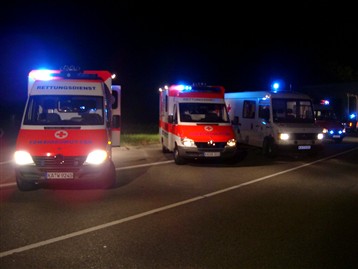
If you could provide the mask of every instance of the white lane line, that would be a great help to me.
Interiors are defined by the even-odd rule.
[[[136,219],[156,213],[176,207],[180,206],[200,200],[209,197],[213,196],[236,189],[256,183],[280,175],[312,165],[332,158],[358,149],[358,148],[354,148],[343,152],[333,155],[308,163],[292,168],[256,179],[246,182],[227,188],[199,196],[179,202],[141,213],[121,219],[100,225],[89,228],[61,236],[46,240],[36,243],[10,250],[6,251],[0,253],[0,258],[14,254],[43,246],[71,238],[102,229],[116,225]],[[153,164],[158,164],[162,162],[160,162]],[[142,166],[148,166],[147,164]]]
[[[137,165],[122,167],[116,168],[116,171],[123,170],[131,169],[135,168],[151,166],[155,165],[159,165],[169,163],[175,162],[172,160],[167,160],[169,161],[165,161],[150,163]]]

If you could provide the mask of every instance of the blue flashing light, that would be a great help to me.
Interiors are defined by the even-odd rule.
[[[280,86],[279,83],[276,82],[272,84],[272,88],[275,92],[276,91],[278,90]]]
[[[320,103],[322,105],[330,105],[330,101],[328,100],[321,100]]]
[[[281,80],[275,80],[271,85],[271,91],[273,91],[275,93],[282,90],[283,88],[284,90],[284,82]]]
[[[356,118],[356,114],[355,113],[351,113],[353,114],[350,114],[349,118],[352,119]]]
[[[29,75],[32,79],[36,80],[40,80],[47,81],[53,79],[53,74],[55,73],[51,70],[32,70]]]
[[[192,89],[192,87],[188,85],[175,85],[175,86],[174,88],[179,91],[191,91]]]

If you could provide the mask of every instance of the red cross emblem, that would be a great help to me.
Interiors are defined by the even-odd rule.
[[[54,136],[58,139],[63,139],[67,138],[68,134],[68,132],[64,130],[60,130],[56,132],[55,132]]]

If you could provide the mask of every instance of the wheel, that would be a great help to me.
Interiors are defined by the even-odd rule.
[[[185,159],[180,156],[179,151],[177,147],[176,146],[173,152],[174,160],[177,165],[182,165],[186,163]]]
[[[165,153],[169,153],[170,152],[167,147],[165,147],[162,143],[162,152]]]
[[[334,139],[334,142],[337,143],[341,143],[343,139],[344,138],[340,138],[338,139]]]
[[[16,179],[17,188],[21,191],[32,191],[38,189],[39,187],[36,183],[22,180],[21,178],[17,176]]]
[[[227,159],[226,162],[227,164],[231,165],[235,165],[239,160],[238,156],[236,154],[235,156]]]
[[[264,142],[263,143],[263,152],[264,156],[269,157],[267,158],[272,158],[277,156],[277,147],[274,142],[275,141],[271,138],[265,138]]]
[[[238,150],[236,154],[236,159],[235,161],[236,163],[242,161],[246,158],[248,154],[248,150],[244,149],[246,150]]]
[[[110,167],[107,175],[103,182],[102,188],[107,189],[111,189],[115,187],[116,187],[117,180],[116,179],[116,173],[115,166],[112,160],[110,166]]]

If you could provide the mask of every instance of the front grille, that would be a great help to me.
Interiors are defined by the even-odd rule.
[[[226,144],[225,142],[196,142],[195,145],[196,145],[198,149],[221,149],[225,148]]]
[[[57,155],[55,156],[51,156],[47,157],[39,156],[33,157],[34,163],[35,161],[36,166],[41,167],[55,167],[60,168],[58,167],[65,168],[69,168],[80,167],[84,162],[86,158],[85,156],[69,156]]]
[[[315,140],[317,138],[317,134],[313,133],[293,133],[295,134],[291,134],[293,135],[291,136],[293,140]]]

